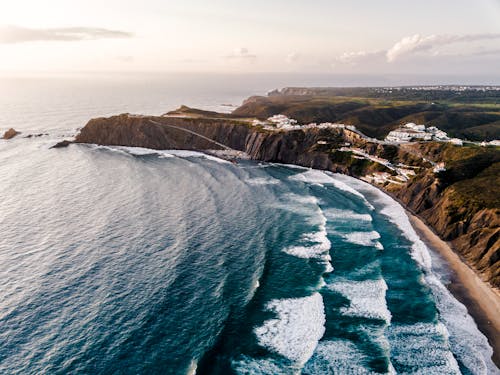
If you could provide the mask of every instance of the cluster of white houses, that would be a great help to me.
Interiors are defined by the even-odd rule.
[[[450,138],[446,132],[441,130],[434,126],[427,127],[422,124],[408,123],[394,130],[390,131],[386,137],[384,142],[397,143],[402,143],[416,141],[432,141],[449,142],[455,145],[463,146],[463,140],[456,138]],[[271,117],[264,121],[254,119],[253,126],[262,126],[269,130],[291,130],[313,128],[339,128],[348,129],[361,135],[366,139],[378,142],[377,140],[369,138],[363,135],[357,130],[355,126],[328,122],[319,124],[313,123],[303,125],[299,124],[297,120],[288,117],[282,114],[278,114]],[[490,142],[477,143],[484,147],[500,145],[500,141],[495,140]]]
[[[429,141],[433,140],[440,141],[450,142],[457,145],[462,145],[463,141],[457,138],[449,138],[446,132],[443,131],[434,126],[426,128],[425,125],[418,125],[414,123],[407,123],[407,124],[399,128],[392,131],[387,135],[385,139],[387,142],[391,142],[400,143],[414,141]]]
[[[254,126],[264,126],[264,128],[271,130],[294,130],[298,129],[319,128],[339,128],[348,129],[354,131],[356,130],[356,126],[341,124],[327,122],[318,124],[316,123],[311,123],[303,125],[299,124],[297,120],[288,117],[282,114],[278,114],[268,118],[266,121],[254,120],[253,123]]]

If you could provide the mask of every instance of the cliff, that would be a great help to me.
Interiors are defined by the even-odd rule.
[[[459,148],[448,144],[427,143],[414,145],[424,156],[439,161],[446,161],[447,169],[436,175],[429,171],[417,176],[404,186],[397,188],[390,188],[392,194],[396,197],[412,211],[420,216],[443,240],[451,242],[452,246],[466,262],[478,271],[489,282],[496,287],[500,287],[500,196],[497,191],[500,184],[500,151],[496,149],[487,149],[476,147]]]
[[[387,159],[395,165],[399,163],[412,165],[417,174],[406,183],[387,183],[378,186],[394,196],[431,226],[442,239],[450,241],[456,251],[489,282],[496,287],[500,287],[500,206],[497,190],[500,185],[500,153],[498,149],[484,150],[479,147],[472,149],[439,144],[417,144],[411,147],[401,147],[370,142],[350,130],[339,128],[312,128],[287,131],[271,131],[258,126],[253,126],[250,120],[219,117],[211,113],[209,117],[180,117],[178,112],[173,116],[161,117],[122,115],[91,120],[76,137],[76,142],[106,145],[117,145],[164,149],[210,150],[222,148],[216,142],[236,150],[246,152],[252,159],[298,165],[361,177],[381,172],[390,176],[396,173],[385,165],[340,149],[347,144],[370,155]],[[445,161],[449,166],[445,172],[435,176],[428,160],[438,162]]]
[[[316,128],[283,132],[269,131],[257,126],[252,126],[251,122],[233,119],[212,118],[170,117],[138,116],[124,114],[107,118],[91,119],[75,138],[75,143],[90,143],[102,145],[117,145],[158,149],[212,150],[222,148],[213,142],[207,141],[205,137],[235,150],[247,153],[252,159],[273,162],[292,164],[350,174],[357,175],[374,171],[385,170],[385,168],[350,156],[345,153],[339,153],[334,151],[347,141],[355,142],[359,141],[359,136],[343,129],[322,129]]]

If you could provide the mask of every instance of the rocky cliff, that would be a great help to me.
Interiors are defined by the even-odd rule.
[[[205,137],[236,150],[245,152],[253,159],[262,161],[286,163],[356,175],[385,168],[351,157],[342,153],[331,152],[348,141],[359,141],[359,137],[342,129],[322,129],[316,128],[283,132],[268,131],[260,127],[252,126],[250,122],[234,119],[138,116],[124,114],[107,118],[91,119],[76,137],[75,143],[90,143],[102,145],[118,145],[159,149],[211,150],[222,148],[202,137]]]
[[[436,175],[430,171],[419,175],[402,187],[390,189],[392,194],[411,210],[422,218],[443,240],[451,242],[453,248],[474,268],[488,281],[496,287],[500,287],[500,197],[497,190],[500,185],[500,153],[499,149],[465,148],[457,148],[450,145],[436,144],[417,145],[426,157],[432,157],[438,161],[447,160],[447,170]]]
[[[93,119],[84,127],[76,138],[76,142],[106,145],[117,145],[143,147],[155,149],[178,149],[201,150],[218,149],[222,148],[207,138],[236,150],[246,152],[252,159],[298,165],[337,172],[359,177],[375,172],[392,172],[383,165],[339,150],[347,142],[371,154],[391,160],[394,164],[399,163],[412,164],[422,172],[405,184],[381,186],[424,220],[446,241],[450,241],[457,252],[474,268],[496,287],[500,287],[500,204],[494,199],[497,187],[500,186],[498,165],[495,161],[499,154],[495,151],[489,154],[472,155],[474,165],[482,165],[473,173],[459,175],[464,166],[460,162],[443,175],[436,177],[423,157],[440,161],[439,157],[452,158],[450,149],[405,149],[395,146],[368,142],[345,129],[328,129],[313,128],[288,131],[270,131],[242,119],[209,117],[202,118],[134,116],[125,114],[108,118]],[[492,194],[488,195],[483,187],[481,194],[468,191],[475,184],[470,181],[475,181],[482,187],[485,180],[494,183]],[[455,155],[455,163],[463,159]]]

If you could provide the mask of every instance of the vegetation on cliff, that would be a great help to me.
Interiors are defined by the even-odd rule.
[[[292,91],[288,94],[251,97],[232,113],[237,116],[253,116],[264,119],[276,114],[283,114],[295,119],[302,123],[319,122],[336,122],[354,125],[370,137],[384,138],[390,131],[407,122],[424,123],[428,126],[435,126],[447,132],[452,136],[477,141],[500,139],[500,95],[498,90],[486,98],[481,91],[476,94],[462,95],[452,92],[447,95],[447,91],[399,92],[399,95],[375,91],[375,89],[318,89],[312,92],[307,90],[300,95],[294,95],[302,91]],[[481,98],[486,101],[478,102]]]
[[[500,287],[500,195],[498,191],[500,184],[500,148],[484,148],[475,146],[459,147],[444,143],[431,142],[407,145],[407,149],[412,150],[431,160],[445,163],[446,169],[436,175],[428,171],[418,175],[403,187],[392,187],[392,193],[411,209],[425,220],[444,240],[451,241],[456,251],[484,276],[493,286]]]

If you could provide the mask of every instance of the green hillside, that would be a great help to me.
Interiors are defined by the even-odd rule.
[[[388,96],[388,94],[378,93],[379,97],[375,97],[375,93],[367,90],[375,89],[356,89],[365,91],[361,92],[351,89],[341,95],[327,97],[323,91],[319,95],[297,95],[277,95],[271,93],[268,97],[251,97],[232,113],[236,116],[266,118],[276,114],[284,114],[303,123],[318,122],[338,122],[354,125],[369,136],[383,139],[388,132],[407,122],[423,123],[428,126],[435,126],[449,133],[450,136],[476,141],[500,139],[500,100],[495,96],[472,95],[468,100],[463,97],[451,96],[447,97],[442,93],[436,97],[445,99],[441,101],[434,100],[430,93],[428,101],[423,101],[424,94],[415,92],[413,100],[408,99],[409,94]],[[363,97],[355,96],[362,93],[372,95]],[[480,102],[481,97],[485,102]]]

